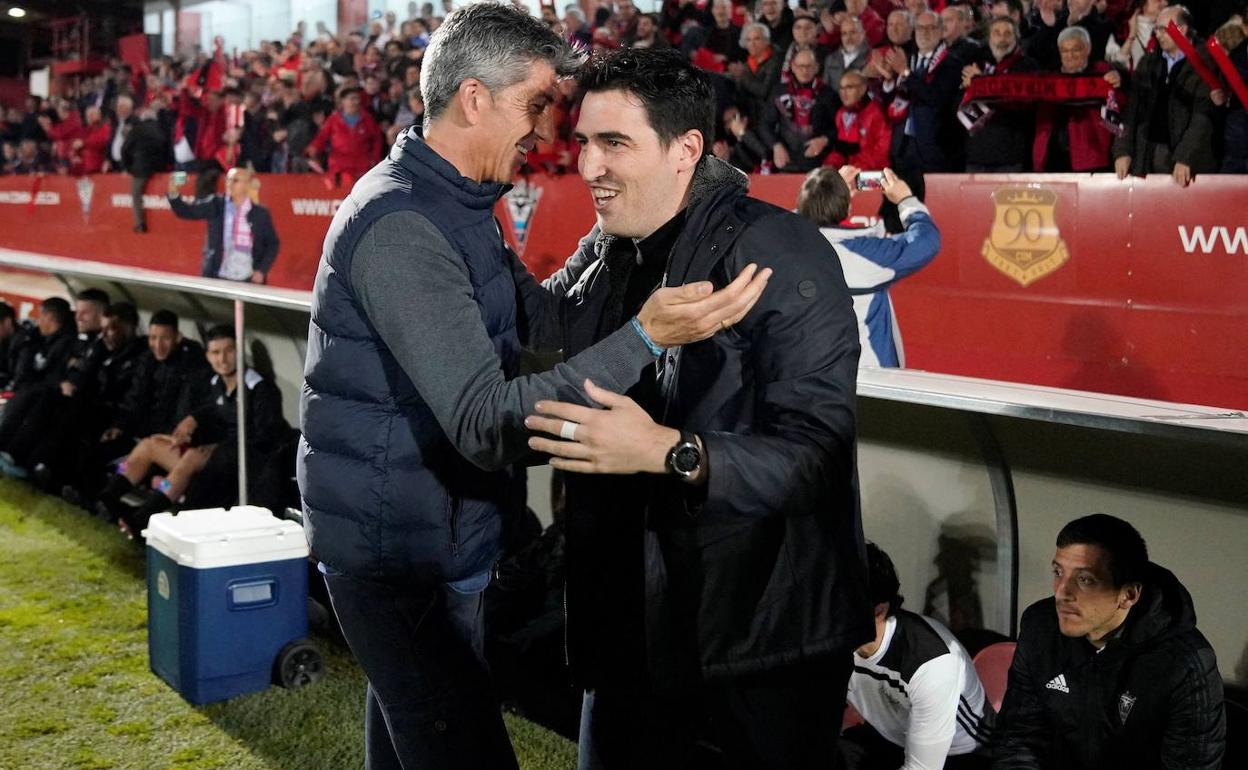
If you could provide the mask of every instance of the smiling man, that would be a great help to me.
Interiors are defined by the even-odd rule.
[[[587,383],[588,397],[606,409],[543,400],[527,423],[539,433],[530,444],[566,474],[567,656],[585,695],[579,749],[581,770],[688,768],[700,738],[715,743],[728,767],[794,769],[831,767],[853,649],[873,637],[856,495],[854,380],[859,347],[850,297],[834,250],[813,225],[788,212],[747,196],[747,177],[708,154],[715,116],[711,79],[676,52],[622,51],[592,63],[580,79],[586,93],[576,128],[580,174],[590,188],[597,217],[593,261],[571,289],[565,313],[565,354],[574,354],[620,332],[650,293],[691,280],[727,285],[754,261],[775,274],[755,309],[708,341],[667,348],[634,387]]]
[[[477,3],[453,12],[434,34],[423,60],[424,138],[409,128],[386,158],[357,182],[330,225],[315,282],[301,408],[303,434],[297,470],[312,552],[320,559],[335,614],[369,681],[366,710],[366,763],[369,768],[512,769],[516,764],[482,657],[482,596],[508,530],[525,506],[523,468],[516,465],[528,452],[523,419],[537,399],[574,398],[588,376],[618,389],[630,388],[657,356],[651,348],[701,340],[740,319],[758,297],[767,278],[749,271],[731,287],[712,294],[709,282],[656,292],[623,329],[545,373],[520,377],[521,346],[558,350],[562,297],[587,262],[580,255],[542,288],[503,243],[492,212],[522,160],[539,140],[551,140],[550,110],[558,76],[572,71],[579,62],[559,35],[524,11],[499,3]]]
[[[1025,611],[994,740],[994,768],[1001,770],[1079,770],[1095,768],[1183,768],[1187,770],[1215,770],[1222,765],[1226,735],[1222,685],[1212,647],[1198,630],[1191,595],[1171,572],[1149,561],[1145,541],[1129,523],[1107,514],[1094,514],[1069,522],[1058,535],[1052,567],[1054,597],[1035,603]]]

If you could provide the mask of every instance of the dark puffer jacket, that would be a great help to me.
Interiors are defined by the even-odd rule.
[[[666,476],[595,477],[569,475],[567,494],[567,630],[570,662],[582,686],[628,686],[642,655],[652,683],[668,687],[768,670],[850,650],[874,636],[866,586],[855,468],[855,378],[860,347],[851,302],[836,253],[812,223],[746,195],[746,177],[717,159],[705,158],[695,175],[686,224],[673,250],[665,285],[707,280],[722,288],[751,261],[775,271],[757,306],[730,331],[668,353],[664,366],[662,413],[650,415],[661,423],[699,434],[709,457],[708,485],[698,490]],[[567,307],[567,355],[593,343],[611,284],[605,258],[590,266],[573,289]],[[605,236],[595,244],[601,258],[621,243]],[[633,575],[645,584],[621,593],[618,583]]]
[[[1198,630],[1191,596],[1170,571],[1152,564],[1142,598],[1129,613],[1121,634],[1098,653],[1085,639],[1064,637],[1059,630],[1054,598],[1038,601],[1025,611],[994,740],[994,768],[1001,770],[1093,770],[1164,768],[1168,770],[1215,770],[1222,765],[1226,736],[1222,684],[1212,647]]]

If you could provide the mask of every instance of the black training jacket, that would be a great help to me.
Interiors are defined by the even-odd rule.
[[[1152,564],[1141,601],[1131,610],[1121,633],[1099,653],[1083,638],[1068,638],[1060,634],[1053,597],[1033,604],[1023,615],[1018,646],[1009,674],[1007,689],[994,737],[994,768],[998,770],[1051,769],[1058,770],[1151,770],[1214,770],[1221,767],[1226,735],[1222,685],[1213,649],[1197,628],[1191,596],[1170,571]]]

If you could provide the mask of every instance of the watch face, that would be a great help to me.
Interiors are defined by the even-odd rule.
[[[697,468],[700,462],[701,454],[696,445],[685,445],[680,447],[675,451],[673,459],[673,465],[676,471],[683,474],[693,473]]]

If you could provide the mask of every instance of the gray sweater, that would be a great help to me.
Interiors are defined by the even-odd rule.
[[[438,230],[418,212],[401,211],[384,215],[357,243],[349,276],[354,294],[380,337],[418,390],[452,443],[465,458],[485,470],[496,470],[525,457],[530,433],[522,423],[539,399],[586,403],[583,384],[586,379],[620,394],[637,382],[644,367],[656,360],[629,324],[585,351],[541,373],[506,380],[498,356],[484,326],[465,264]],[[539,284],[509,249],[523,324],[528,330],[528,348],[555,352],[562,347],[560,303],[593,258],[592,243],[598,232],[595,227],[563,269]]]

